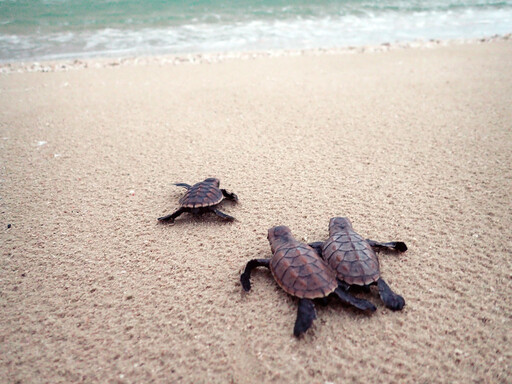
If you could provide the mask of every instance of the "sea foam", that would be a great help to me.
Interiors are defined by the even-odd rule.
[[[435,39],[476,38],[512,32],[512,1],[499,2],[483,1],[458,1],[408,2],[387,0],[359,2],[327,2],[313,8],[303,4],[258,8],[253,6],[244,13],[240,9],[182,10],[183,14],[165,18],[152,13],[137,15],[127,13],[105,20],[101,13],[89,15],[80,24],[70,16],[51,16],[59,22],[50,29],[48,20],[40,20],[37,28],[15,26],[0,17],[0,61],[45,60],[79,58],[100,56],[175,54],[202,52],[251,51],[255,50],[327,48]]]

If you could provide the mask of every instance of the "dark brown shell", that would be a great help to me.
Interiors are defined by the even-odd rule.
[[[283,244],[277,248],[270,262],[270,269],[278,285],[286,292],[296,297],[311,299],[325,297],[335,290],[338,285],[335,272],[324,262],[312,248],[305,244],[295,241],[290,241]]]
[[[192,186],[179,201],[179,203],[182,207],[189,208],[195,208],[206,207],[216,205],[220,203],[223,199],[223,195],[221,190],[214,184],[203,181]]]
[[[375,253],[367,242],[358,234],[350,229],[346,229],[330,236],[323,245],[323,255],[330,267],[337,271],[337,278],[343,281],[350,285],[367,285],[377,281],[380,275],[379,261]]]

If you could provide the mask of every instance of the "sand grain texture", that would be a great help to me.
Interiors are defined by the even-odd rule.
[[[1,158],[0,377],[8,383],[82,382],[283,383],[510,383],[512,379],[512,235],[512,42],[499,42],[348,55],[306,56],[232,60],[217,64],[124,66],[49,73],[13,73],[0,75],[0,150]],[[253,273],[253,291],[244,295],[237,279],[248,259],[268,257],[267,228],[287,224],[298,239],[313,241],[327,237],[328,221],[332,216],[350,216],[356,231],[375,240],[404,240],[410,248],[404,255],[380,255],[382,274],[392,288],[407,300],[402,312],[387,311],[375,294],[362,296],[379,305],[376,314],[368,316],[332,300],[328,307],[317,306],[318,318],[302,340],[291,335],[298,302],[280,290],[266,269]],[[227,225],[211,214],[200,219],[184,214],[172,225],[159,225],[155,219],[176,209],[184,190],[171,185],[176,182],[194,183],[210,176],[220,178],[222,187],[239,194],[240,204],[224,202],[222,209],[239,220]]]

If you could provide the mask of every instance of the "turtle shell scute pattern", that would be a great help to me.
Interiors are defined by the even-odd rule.
[[[218,204],[222,201],[223,197],[222,191],[217,187],[213,185],[208,183],[201,182],[192,186],[179,201],[179,203],[182,207],[189,208],[196,208],[212,206]]]
[[[296,297],[311,299],[325,297],[334,291],[338,285],[335,271],[330,268],[318,255],[312,248],[304,244],[298,242],[294,244],[288,243],[278,248],[274,254],[270,262],[270,269],[278,285],[286,292]]]
[[[380,276],[379,262],[377,256],[368,243],[358,234],[352,231],[345,232],[336,234],[330,237],[323,245],[323,254],[326,261],[337,273],[338,278],[350,285],[367,285],[377,281]]]

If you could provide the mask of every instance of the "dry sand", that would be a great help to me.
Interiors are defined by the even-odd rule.
[[[12,73],[0,75],[0,148],[1,160],[0,381],[7,383],[147,383],[359,383],[512,383],[512,169],[512,40],[353,54],[284,56],[180,66],[153,63],[46,73]],[[404,296],[407,305],[400,313],[387,310],[375,294],[361,294],[379,307],[375,315],[362,314],[332,299],[327,307],[317,306],[318,320],[299,341],[291,335],[298,301],[280,290],[266,269],[253,274],[253,291],[243,294],[238,274],[249,259],[268,257],[267,228],[280,224],[288,225],[298,239],[313,241],[325,238],[330,217],[349,216],[358,232],[375,240],[404,240],[410,248],[404,255],[381,254],[381,272],[393,289]],[[237,193],[241,204],[223,203],[223,210],[239,219],[233,224],[224,224],[214,216],[195,217],[185,214],[172,225],[158,225],[155,218],[173,211],[182,192],[173,182],[195,183],[210,175],[221,179],[221,186]]]

